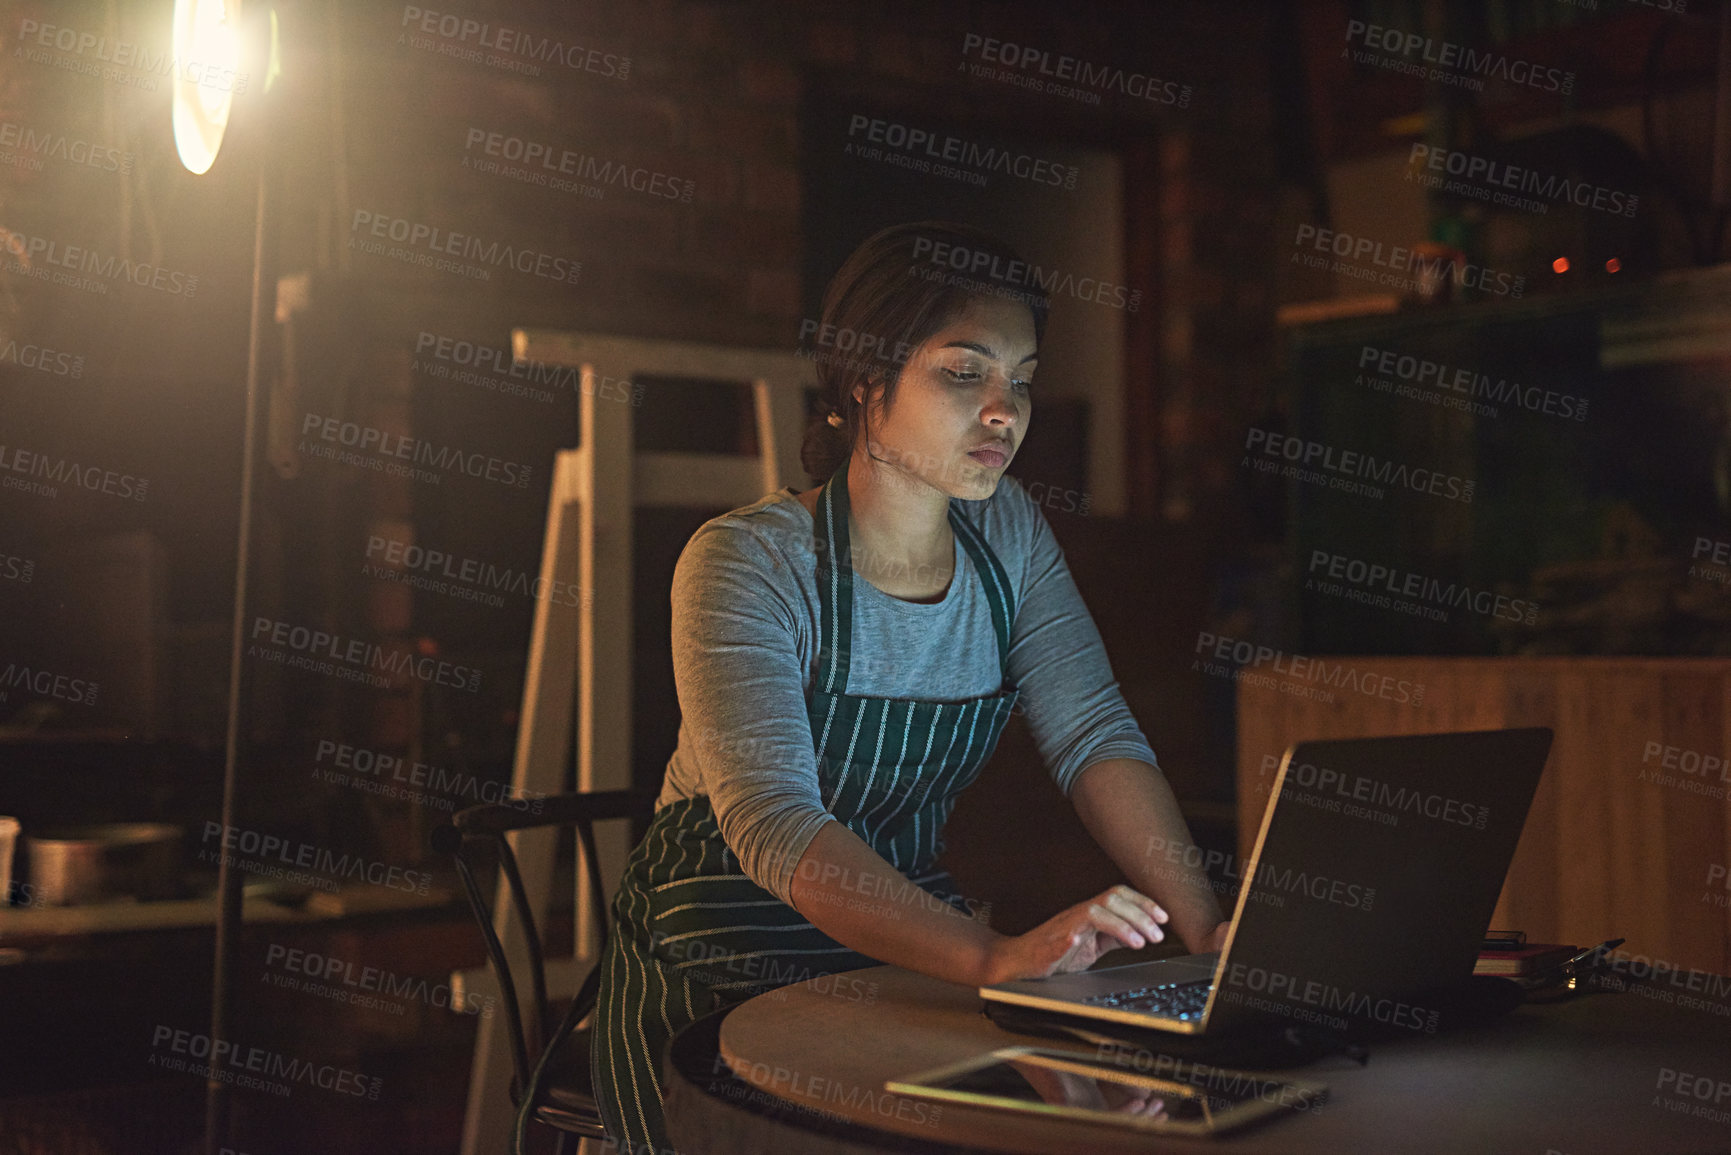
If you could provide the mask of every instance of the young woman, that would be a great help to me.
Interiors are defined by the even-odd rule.
[[[1085,969],[1109,950],[1160,941],[1171,928],[1193,952],[1220,948],[1227,926],[1203,873],[1171,865],[1190,836],[1153,754],[1117,689],[1098,635],[1040,510],[1004,472],[1029,428],[1034,370],[1049,305],[1009,246],[969,226],[930,222],[888,228],[862,243],[828,285],[815,350],[824,416],[808,429],[801,460],[820,488],[781,492],[704,524],[682,552],[672,587],[674,668],[683,722],[651,828],[631,857],[617,898],[595,1026],[592,1066],[597,1097],[613,1141],[632,1152],[670,1152],[661,1109],[660,1058],[670,1036],[698,1016],[771,987],[882,961],[971,986]],[[1004,936],[974,917],[939,867],[942,828],[959,794],[980,772],[1018,700],[1054,779],[1130,882],[1083,900],[1025,935]]]

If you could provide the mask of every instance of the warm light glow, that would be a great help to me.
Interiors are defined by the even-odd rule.
[[[240,73],[239,0],[175,0],[172,43],[174,56],[173,127],[177,151],[184,166],[196,175],[207,172],[216,158],[229,119],[234,91],[245,83]]]
[[[1616,258],[1611,258],[1606,261],[1605,266],[1607,272],[1611,273],[1615,273],[1619,272],[1621,267],[1620,260]]]
[[[1559,274],[1566,273],[1570,267],[1570,261],[1565,257],[1558,257],[1552,263],[1553,271]]]

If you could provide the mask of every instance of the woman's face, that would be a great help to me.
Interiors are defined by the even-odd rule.
[[[1031,414],[1031,385],[1037,358],[1033,317],[1027,305],[1001,298],[976,298],[958,318],[920,345],[901,368],[897,389],[887,415],[874,409],[867,417],[868,448],[878,461],[953,498],[980,500],[991,496],[1025,434]]]

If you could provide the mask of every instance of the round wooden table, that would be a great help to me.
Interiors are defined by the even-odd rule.
[[[665,1088],[669,1127],[680,1152],[697,1155],[789,1150],[804,1155],[845,1155],[883,1150],[910,1152],[1085,1152],[1115,1155],[1167,1150],[1199,1150],[1220,1140],[1188,1140],[1061,1120],[1042,1119],[903,1096],[884,1090],[885,1081],[1007,1046],[1030,1045],[1070,1051],[1093,1059],[1097,1048],[1083,1043],[1011,1034],[984,1018],[977,990],[888,966],[823,977],[763,994],[692,1028],[692,1037],[676,1039]]]
[[[1714,1117],[1690,1110],[1700,1079],[1731,1080],[1731,979],[1720,978],[1709,996],[1685,1001],[1655,983],[1516,1009],[1501,1019],[1412,1040],[1372,1044],[1368,1065],[1336,1056],[1292,1072],[1294,1077],[1328,1084],[1331,1095],[1320,1111],[1294,1113],[1209,1139],[1157,1135],[907,1098],[884,1090],[884,1082],[1005,1046],[1036,1045],[1093,1054],[1092,1046],[1010,1034],[983,1017],[977,991],[890,966],[828,976],[766,993],[698,1023],[673,1041],[664,1086],[669,1129],[681,1155],[729,1155],[784,1151],[807,1155],[862,1155],[866,1152],[1139,1152],[1228,1150],[1239,1155],[1374,1151],[1389,1154],[1556,1150],[1571,1155],[1649,1151],[1731,1152],[1731,1110]]]

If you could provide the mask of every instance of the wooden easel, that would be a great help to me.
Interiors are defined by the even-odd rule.
[[[577,607],[541,596],[535,610],[515,756],[513,786],[517,797],[562,791],[575,705],[577,788],[580,792],[631,787],[632,513],[639,506],[714,506],[720,511],[746,505],[805,477],[797,454],[806,419],[802,388],[816,383],[811,361],[789,352],[518,328],[512,333],[515,359],[579,370],[583,445],[557,453],[545,528],[540,590],[580,589]],[[759,456],[633,452],[635,383],[643,375],[752,385]],[[462,1155],[499,1155],[505,1151],[514,1110],[507,1095],[512,1063],[502,1014],[480,1021],[471,1072],[462,1146]],[[574,956],[547,960],[548,997],[570,999],[595,957],[601,911],[590,909],[588,881],[579,859],[576,893]],[[537,926],[546,926],[554,874],[557,830],[514,832],[510,837]],[[604,890],[611,901],[630,849],[628,831],[611,822],[596,830]],[[527,948],[501,878],[494,904],[495,925],[515,973],[527,973]],[[464,990],[499,996],[492,974],[483,967],[452,975],[453,1004]]]

